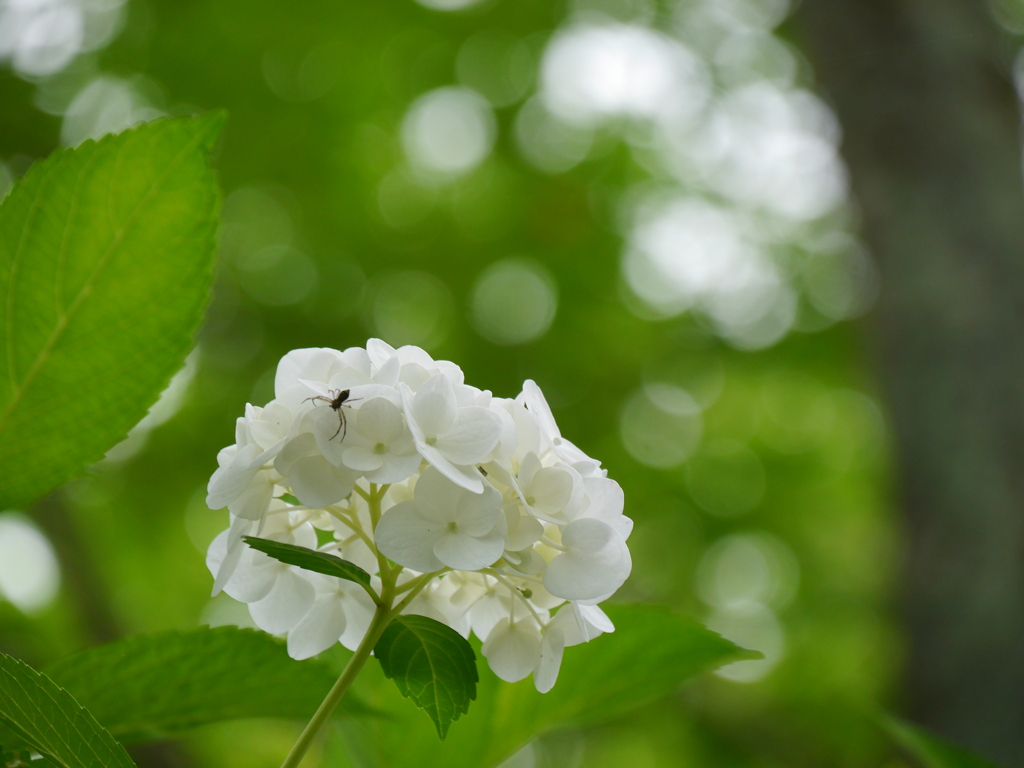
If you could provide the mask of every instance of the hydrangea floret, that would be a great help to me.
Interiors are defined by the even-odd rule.
[[[547,693],[555,683],[565,648],[615,630],[599,604],[616,592],[631,572],[627,543],[633,522],[623,514],[623,491],[600,465],[561,435],[540,387],[528,379],[515,399],[500,398],[465,383],[461,368],[410,345],[397,349],[372,338],[364,349],[299,349],[286,354],[277,368],[274,400],[263,407],[248,405],[236,424],[234,443],[220,452],[206,500],[211,509],[228,508],[230,524],[209,547],[207,558],[215,588],[248,605],[254,624],[271,634],[287,634],[288,653],[297,660],[312,657],[337,643],[367,656],[388,621],[401,614],[419,614],[443,623],[463,636],[477,635],[489,666],[498,677],[511,683],[532,675],[537,690]],[[335,555],[370,574],[367,585],[286,564],[247,545],[248,535]]]

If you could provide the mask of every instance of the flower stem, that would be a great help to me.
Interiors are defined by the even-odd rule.
[[[357,534],[361,534],[378,558],[382,586],[379,598],[371,589],[367,589],[376,604],[376,610],[364,637],[329,693],[302,732],[283,763],[281,768],[297,768],[320,730],[326,723],[365,664],[385,629],[419,592],[435,574],[429,574],[417,580],[403,599],[395,606],[397,577],[402,570],[401,566],[390,567],[388,562],[356,523],[354,530]],[[389,486],[371,484],[369,494],[358,487],[354,488],[367,500],[372,525],[375,529],[381,515],[381,501]]]
[[[297,768],[320,730],[325,725],[364,665],[384,630],[393,618],[390,605],[392,597],[390,595],[379,603],[364,638],[346,665],[341,675],[304,729],[283,763],[281,768]]]

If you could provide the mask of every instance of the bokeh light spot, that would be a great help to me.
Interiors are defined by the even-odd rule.
[[[444,11],[457,11],[469,8],[482,2],[482,0],[415,0],[421,5],[435,10]]]
[[[474,91],[459,87],[444,87],[423,95],[412,104],[402,123],[402,141],[407,156],[414,167],[430,179],[439,180],[465,175],[481,163],[491,151],[496,133],[495,120],[488,101]]]
[[[91,81],[77,93],[65,111],[61,132],[61,141],[68,146],[76,146],[87,139],[100,137],[108,133],[116,133],[139,122],[152,120],[165,114],[153,102],[163,97],[151,81],[138,76],[129,80],[104,75]]]
[[[421,183],[412,175],[406,167],[402,166],[393,170],[382,179],[377,189],[377,202],[382,217],[389,226],[398,229],[404,229],[418,224],[428,216],[436,201],[436,194],[432,188]]]
[[[221,237],[221,251],[227,259],[242,268],[261,268],[266,266],[267,253],[260,257],[257,252],[269,247],[286,246],[292,243],[294,226],[291,215],[283,201],[284,196],[280,190],[255,186],[238,188],[228,196],[223,207]]]
[[[311,294],[318,282],[317,267],[310,257],[288,246],[271,246],[255,252],[253,261],[237,271],[239,283],[248,295],[256,301],[267,306],[280,307],[297,304]]]
[[[782,659],[785,651],[785,633],[780,623],[771,609],[754,602],[733,610],[714,612],[706,622],[709,628],[742,647],[762,652],[764,659],[741,661],[726,665],[714,673],[719,676],[735,682],[752,683],[764,678]]]
[[[791,603],[795,596],[799,580],[799,566],[791,548],[775,536],[761,532],[745,532],[730,535],[718,540],[705,552],[698,566],[696,588],[698,597],[712,608],[724,610],[738,610],[753,604],[762,604],[781,609]]]
[[[727,517],[748,513],[757,507],[764,495],[766,480],[765,470],[757,454],[741,442],[725,439],[719,439],[708,444],[688,462],[686,469],[687,490],[699,507],[712,514]]]
[[[588,127],[575,126],[562,122],[548,111],[538,97],[533,97],[525,102],[516,115],[514,126],[514,136],[521,155],[532,165],[542,171],[552,174],[563,173],[583,161],[587,156],[593,144],[593,130]]]
[[[505,107],[515,103],[525,96],[533,80],[533,57],[528,46],[518,38],[502,30],[483,30],[469,37],[460,48],[456,61],[456,76],[461,84],[483,95],[495,107]]]
[[[60,581],[60,568],[53,548],[46,536],[28,519],[18,513],[2,513],[0,517],[0,597],[5,598],[25,613],[31,613],[42,609],[52,601],[57,593]]]
[[[653,119],[670,109],[677,122],[696,114],[704,104],[709,92],[707,71],[701,61],[681,44],[655,31],[642,26],[629,24],[582,25],[557,34],[546,50],[541,67],[542,96],[546,107],[567,122],[588,125],[616,116]]]
[[[558,300],[556,283],[548,270],[538,263],[523,259],[505,259],[489,266],[479,277],[472,291],[471,306],[471,318],[474,329],[483,337],[495,344],[508,345],[526,344],[546,334],[555,316]]]
[[[366,320],[372,332],[395,347],[412,344],[429,350],[442,343],[449,335],[454,317],[454,299],[445,284],[435,276],[424,272],[411,270],[374,276],[368,286],[366,300]]]
[[[671,468],[680,465],[693,453],[700,441],[703,425],[699,406],[686,391],[671,385],[646,385],[635,392],[626,402],[620,414],[620,432],[625,447],[636,460],[649,466],[660,468]]]

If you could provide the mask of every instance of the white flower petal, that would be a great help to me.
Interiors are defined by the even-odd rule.
[[[527,408],[534,417],[543,435],[552,443],[560,437],[560,433],[549,406],[540,388],[534,381],[527,379],[523,385],[523,392]]]
[[[511,624],[507,619],[496,624],[483,644],[482,652],[493,672],[502,680],[512,683],[523,679],[533,672],[536,660],[540,652],[541,637],[532,617]]]
[[[287,442],[280,451],[274,461],[274,468],[281,475],[286,477],[290,474],[292,466],[298,461],[309,456],[320,454],[314,434],[310,432],[302,432]],[[326,414],[330,414],[329,409],[324,412],[308,415],[307,419],[312,419],[314,424]]]
[[[249,520],[259,520],[267,511],[272,499],[274,484],[268,471],[261,471],[255,474],[248,485],[238,497],[228,504],[228,509],[232,515]]]
[[[510,614],[511,600],[508,590],[503,587],[497,592],[489,592],[472,604],[469,612],[472,630],[479,638],[486,639],[490,633],[499,621],[507,621]]]
[[[437,434],[436,446],[454,465],[468,465],[484,462],[496,445],[501,435],[501,419],[489,409],[477,406],[460,408],[449,430]]]
[[[290,351],[282,358],[278,365],[275,377],[275,391],[277,399],[282,399],[284,394],[298,385],[301,378],[326,382],[334,365],[342,360],[342,354],[337,350],[326,348],[308,348]]]
[[[377,370],[373,375],[374,382],[381,385],[397,389],[398,384],[401,371],[401,364],[397,356],[393,356],[385,361],[382,365],[376,366]]]
[[[389,452],[383,456],[383,463],[379,469],[365,473],[367,481],[383,485],[401,482],[411,476],[419,469],[422,459],[419,454],[413,452],[406,455],[399,455]]]
[[[562,532],[562,544],[568,551],[558,555],[549,563],[544,575],[544,586],[554,595],[570,600],[580,600],[598,597],[618,589],[629,575],[632,566],[628,548],[617,532],[609,526],[597,520],[585,518],[571,522]]]
[[[573,477],[568,471],[555,467],[539,469],[532,479],[531,487],[528,492],[534,500],[531,505],[547,515],[551,516],[563,511],[569,503],[573,489]]]
[[[249,605],[250,614],[258,627],[271,634],[280,634],[289,630],[300,622],[313,604],[315,594],[313,586],[306,580],[289,569],[285,569],[278,576],[268,595],[262,599]]]
[[[405,426],[400,409],[393,403],[382,397],[375,397],[368,400],[360,406],[354,415],[354,427],[362,434],[372,441],[379,441],[390,444],[399,439],[405,432]]]
[[[430,467],[423,472],[417,481],[414,493],[414,497],[417,507],[422,515],[437,522],[446,524],[456,519],[456,510],[460,501],[465,494],[465,489],[455,484],[436,468]]]
[[[454,510],[453,520],[457,523],[460,532],[473,536],[482,536],[491,532],[500,522],[502,518],[501,508],[502,504],[502,495],[490,485],[486,483],[482,494],[471,494],[462,492]]]
[[[504,507],[506,519],[507,536],[506,549],[513,551],[519,551],[531,546],[540,539],[544,532],[543,525],[536,519],[525,513],[519,504],[509,504]]]
[[[434,376],[419,387],[412,401],[411,412],[407,405],[406,414],[422,431],[425,440],[429,441],[430,436],[438,437],[450,429],[455,421],[458,411],[453,386],[445,376]]]
[[[240,495],[250,484],[259,468],[249,468],[254,459],[262,453],[258,445],[249,445],[236,451],[229,464],[220,467],[215,471],[208,484],[207,506],[212,510],[220,509],[226,506]]]
[[[347,619],[346,629],[341,636],[341,644],[349,650],[355,651],[365,636],[373,617],[375,610],[375,606],[368,594],[355,585],[350,588],[344,587],[344,595],[340,597]],[[379,591],[380,587],[379,581],[374,587]]]
[[[346,623],[346,616],[336,594],[329,594],[318,598],[303,619],[289,631],[287,642],[288,653],[293,659],[302,660],[310,658],[326,650],[338,642],[345,629]]]
[[[254,523],[244,518],[232,517],[231,526],[214,540],[208,549],[207,564],[215,578],[212,596],[216,596],[232,576],[246,547],[241,542],[242,537],[250,532]]]
[[[407,422],[415,442],[416,449],[423,458],[452,482],[475,493],[480,493],[484,489],[478,473],[474,470],[458,467],[450,462],[436,447],[427,443],[427,436],[410,415],[413,411],[413,400],[415,396],[409,387],[404,382],[400,388],[404,410],[407,417]]]
[[[315,446],[310,446],[306,435],[300,435],[301,439],[300,448],[310,454],[313,447],[326,459],[337,467],[341,467],[343,463],[343,455],[350,442],[350,436],[346,434],[346,430],[342,427],[339,414],[331,408],[318,408],[312,416],[312,435],[314,439]],[[295,460],[294,454],[289,453],[287,458]],[[288,447],[297,442],[293,440]],[[350,418],[346,411],[345,418]],[[280,465],[274,464],[281,471]]]
[[[371,472],[380,468],[384,463],[383,455],[375,452],[363,446],[354,446],[345,449],[342,455],[342,462],[350,469],[360,472]]]
[[[615,626],[606,614],[596,605],[589,605],[580,603],[579,610],[585,621],[599,632],[604,633],[613,633],[615,630]]]
[[[534,685],[541,694],[549,692],[556,682],[562,659],[565,643],[562,632],[556,627],[550,627],[545,630],[542,639],[539,655],[534,671]]]
[[[254,603],[264,599],[270,592],[276,583],[281,568],[276,562],[266,563],[265,559],[257,561],[251,549],[247,549],[241,553],[240,562],[229,580],[225,583],[224,590],[230,597],[244,603]]]
[[[384,367],[392,357],[397,357],[396,350],[381,339],[372,338],[367,341],[366,348],[369,357],[373,365],[379,369]]]
[[[452,533],[445,531],[433,544],[433,554],[446,566],[459,570],[475,571],[490,565],[500,558],[504,549],[504,540],[499,531],[495,530],[485,536],[478,538],[459,532]]]
[[[294,494],[302,504],[311,508],[319,509],[341,501],[352,492],[358,474],[345,469],[339,469],[318,454],[301,459],[292,465],[288,480]]]
[[[433,545],[446,531],[442,524],[426,519],[419,514],[415,502],[406,501],[398,504],[384,513],[374,532],[375,541],[380,552],[396,563],[421,572],[432,572],[444,567],[434,554]]]
[[[589,500],[589,506],[582,512],[581,517],[596,519],[615,527],[617,520],[621,517],[624,506],[624,495],[621,487],[616,481],[603,477],[586,477],[583,481],[586,496]]]
[[[517,480],[521,488],[528,488],[531,484],[534,476],[543,466],[537,454],[532,452],[525,455],[522,460],[517,475]]]

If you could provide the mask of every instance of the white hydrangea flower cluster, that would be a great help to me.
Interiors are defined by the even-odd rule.
[[[564,649],[615,629],[598,604],[612,595],[629,575],[632,561],[626,544],[633,522],[623,515],[623,491],[598,463],[561,436],[540,388],[529,380],[515,399],[498,398],[464,383],[462,369],[410,345],[397,350],[375,338],[365,348],[293,350],[280,360],[275,381],[275,399],[262,408],[249,405],[236,427],[236,442],[218,454],[219,468],[208,483],[210,509],[229,508],[231,526],[211,544],[206,560],[219,590],[248,605],[253,621],[266,632],[288,635],[288,651],[295,658],[309,658],[338,642],[355,651],[386,591],[402,612],[427,616],[483,641],[483,654],[498,677],[512,683],[533,674],[537,690],[548,692],[556,680]],[[370,590],[356,583],[289,566],[247,546],[242,537],[250,535],[338,555],[372,574]]]

